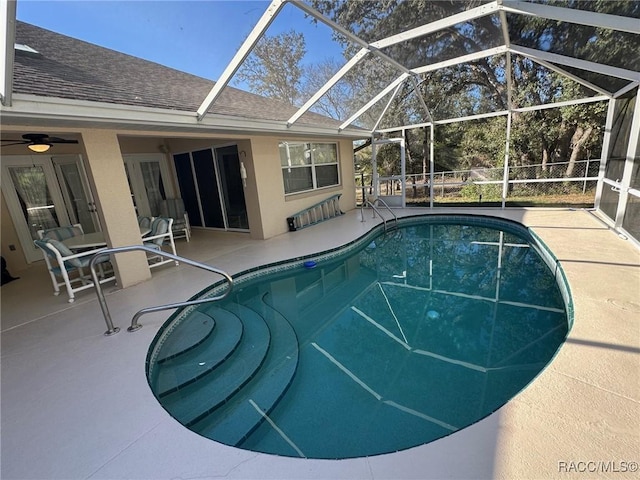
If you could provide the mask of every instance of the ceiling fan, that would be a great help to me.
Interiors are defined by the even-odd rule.
[[[78,144],[78,140],[69,140],[57,137],[51,137],[46,134],[31,133],[22,135],[23,140],[2,140],[2,146],[6,146],[26,144],[28,148],[35,152],[40,153],[46,152],[54,144]],[[6,142],[12,142],[10,143],[4,143]]]

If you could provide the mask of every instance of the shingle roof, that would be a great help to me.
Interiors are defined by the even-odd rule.
[[[16,43],[29,46],[39,53],[31,53],[19,50],[15,50],[13,92],[17,93],[134,106],[150,107],[195,112],[210,91],[215,82],[152,62],[66,36],[27,23],[16,21]],[[239,117],[286,122],[297,109],[287,103],[259,96],[228,86],[208,112]],[[340,122],[308,111],[298,121],[305,125],[338,126]]]

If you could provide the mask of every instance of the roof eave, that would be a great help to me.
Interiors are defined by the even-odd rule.
[[[258,119],[210,113],[204,119],[198,120],[196,112],[145,107],[48,97],[26,94],[14,94],[12,106],[0,106],[0,112],[3,124],[33,124],[38,122],[53,121],[82,128],[108,127],[117,129],[126,127],[135,129],[203,133],[213,133],[224,132],[238,134],[277,134],[343,137],[357,139],[368,138],[369,133],[363,129],[353,128],[338,131],[338,127],[297,123],[288,127],[286,120],[281,121]]]

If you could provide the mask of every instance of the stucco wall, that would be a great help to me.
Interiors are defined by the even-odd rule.
[[[278,147],[279,142],[285,140],[306,141],[337,142],[332,138],[308,138],[280,136],[258,136],[224,135],[208,138],[184,138],[170,137],[166,138],[147,136],[123,136],[121,132],[111,131],[110,135],[118,136],[119,154],[156,153],[167,147],[167,160],[172,171],[171,153],[188,151],[232,144],[237,144],[240,160],[245,166],[247,173],[247,181],[244,190],[251,237],[257,239],[265,239],[288,231],[286,218],[336,193],[341,193],[340,205],[342,210],[347,211],[355,208],[355,187],[353,173],[353,150],[352,141],[348,139],[337,141],[340,166],[340,185],[316,191],[285,196]],[[12,270],[18,271],[28,266],[3,196],[1,203],[1,213],[0,232],[2,240],[2,253]],[[56,145],[54,154],[78,153],[83,154],[85,166],[88,164],[81,137],[76,130],[75,135],[81,139],[80,145]],[[3,154],[24,154],[24,145],[3,149]],[[16,245],[16,251],[10,251],[8,245]],[[177,182],[174,177],[174,186],[177,192]]]
[[[263,238],[268,238],[288,231],[286,218],[335,194],[341,194],[340,205],[343,212],[355,208],[355,183],[353,173],[353,148],[351,140],[338,140],[338,151],[340,170],[340,185],[315,191],[290,195],[285,196],[283,179],[278,146],[279,142],[285,140],[327,142],[336,142],[333,138],[318,138],[308,139],[280,137],[254,137],[251,141],[254,160],[255,176],[258,180],[256,187],[259,198],[259,207],[263,230]]]
[[[353,173],[353,145],[351,140],[336,140],[332,138],[300,138],[265,136],[255,136],[245,139],[227,137],[223,139],[169,139],[166,143],[171,152],[179,153],[231,144],[237,144],[240,160],[245,166],[247,173],[247,184],[244,190],[250,228],[251,237],[257,239],[266,239],[288,231],[286,218],[291,215],[331,196],[338,193],[342,194],[340,204],[342,210],[347,211],[355,208],[355,183]],[[307,192],[285,196],[279,153],[279,142],[285,140],[329,142],[337,142],[340,168],[340,185],[312,192]]]
[[[142,244],[136,215],[125,170],[124,163],[117,134],[109,130],[90,130],[83,133],[84,146],[86,151],[85,162],[90,183],[94,192],[97,207],[107,244],[114,247]],[[129,252],[115,255],[112,259],[118,283],[122,288],[134,285],[151,277],[144,252]]]

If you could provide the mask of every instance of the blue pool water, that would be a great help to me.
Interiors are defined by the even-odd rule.
[[[529,384],[551,360],[567,336],[572,302],[564,278],[550,253],[525,228],[509,222],[461,216],[432,216],[403,220],[399,227],[386,233],[378,230],[342,249],[241,274],[231,295],[222,302],[197,306],[171,316],[156,337],[148,354],[147,371],[150,386],[163,407],[179,422],[200,435],[245,449],[287,456],[334,459],[376,455],[425,444],[473,424],[499,408]]]

